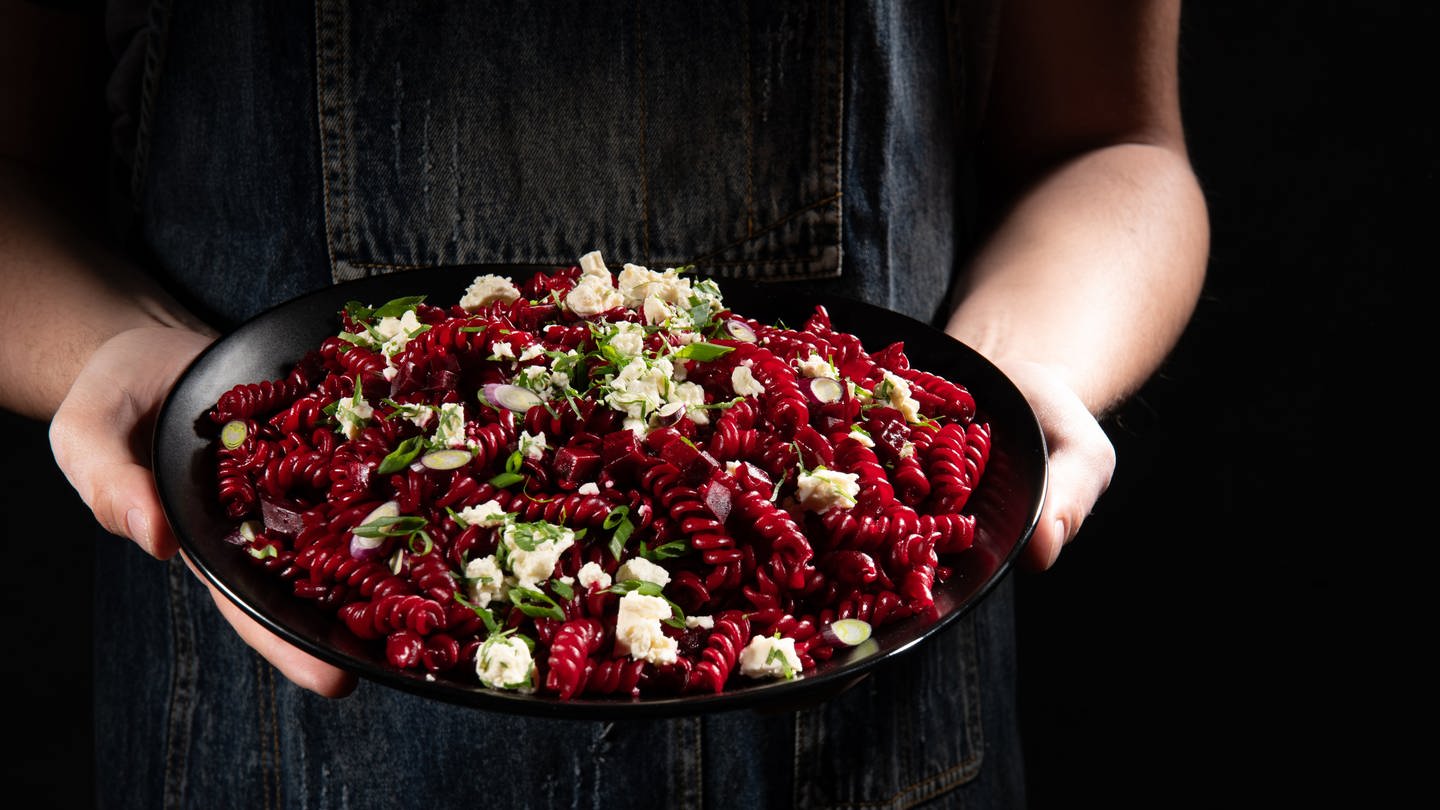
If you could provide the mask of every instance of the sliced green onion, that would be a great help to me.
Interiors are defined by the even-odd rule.
[[[241,446],[245,441],[248,435],[248,428],[242,420],[233,420],[226,423],[222,428],[220,435],[221,441],[225,448],[233,450]]]

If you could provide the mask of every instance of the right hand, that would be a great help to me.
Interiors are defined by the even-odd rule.
[[[126,329],[102,344],[86,362],[50,423],[50,441],[57,464],[103,528],[115,535],[131,539],[156,559],[170,559],[180,548],[162,508],[149,462],[149,448],[159,410],[170,390],[191,361],[209,345],[213,338],[184,328],[155,326]],[[206,581],[217,607],[241,637],[292,682],[325,697],[342,697],[355,689],[356,677],[303,652],[262,627]]]

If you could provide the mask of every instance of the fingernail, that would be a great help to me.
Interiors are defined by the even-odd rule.
[[[126,515],[126,524],[131,539],[149,548],[149,525],[143,510],[137,507],[129,510]]]
[[[1054,529],[1057,535],[1061,540],[1062,543],[1068,543],[1070,539],[1066,523],[1064,519],[1056,519],[1054,523]]]

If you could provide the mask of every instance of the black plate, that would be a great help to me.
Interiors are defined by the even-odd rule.
[[[729,281],[720,283],[726,303],[733,311],[766,322],[802,323],[819,303],[825,306],[836,329],[857,334],[871,352],[901,339],[913,366],[964,384],[973,393],[981,417],[992,425],[992,450],[984,476],[966,508],[977,516],[975,546],[952,559],[954,575],[935,588],[936,611],[877,629],[871,641],[824,662],[801,679],[734,686],[717,695],[640,698],[558,698],[487,689],[475,683],[395,669],[385,662],[382,650],[351,635],[336,617],[291,594],[289,586],[253,564],[241,550],[222,541],[235,523],[223,515],[215,495],[213,456],[209,439],[197,429],[208,409],[235,384],[281,378],[302,354],[339,330],[338,312],[349,299],[375,305],[397,297],[422,294],[433,304],[455,303],[478,274],[494,273],[520,280],[535,271],[534,267],[469,266],[394,273],[329,287],[269,309],[217,341],[191,364],[171,392],[160,413],[155,442],[155,468],[159,495],[182,548],[203,575],[258,622],[303,650],[367,679],[427,697],[486,709],[533,715],[598,719],[689,714],[741,708],[779,707],[820,701],[866,672],[915,649],[971,610],[1005,577],[1036,526],[1046,484],[1046,451],[1043,436],[1029,405],[1008,378],[973,349],[918,321],[874,306],[838,297],[782,295],[777,287]]]

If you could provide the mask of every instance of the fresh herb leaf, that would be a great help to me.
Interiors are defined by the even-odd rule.
[[[557,620],[564,620],[565,616],[563,611],[555,600],[543,592],[528,588],[516,586],[510,589],[508,593],[510,600],[514,606],[528,616],[535,618],[549,618]]]
[[[483,622],[489,634],[494,635],[499,630],[499,626],[492,613],[489,609],[472,604],[456,592],[453,597],[457,602],[473,611]]]
[[[415,436],[403,441],[380,462],[377,472],[382,475],[389,475],[404,469],[417,458],[424,449],[424,436]]]
[[[702,362],[715,360],[733,351],[733,347],[717,345],[706,342],[697,342],[686,345],[674,353],[676,357],[696,360]]]
[[[610,552],[616,560],[620,559],[625,545],[635,528],[634,524],[628,519],[629,507],[621,505],[616,507],[610,511],[602,523],[602,528],[614,530],[609,546]]]
[[[642,544],[639,548],[640,556],[652,561],[658,561],[680,557],[689,552],[690,548],[684,539],[669,542],[652,549],[646,547]]]
[[[571,585],[557,578],[552,580],[550,584],[552,589],[557,595],[566,600],[574,599],[574,591]]]
[[[371,316],[375,318],[400,317],[407,311],[413,309],[425,299],[424,295],[394,298],[372,312]]]
[[[370,538],[400,536],[406,536],[422,530],[426,524],[425,518],[420,516],[383,516],[356,527],[352,532],[358,536]]]

